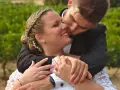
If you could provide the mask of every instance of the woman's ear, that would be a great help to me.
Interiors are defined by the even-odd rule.
[[[43,43],[45,43],[45,41],[42,34],[41,33],[37,33],[36,35],[35,33],[35,38],[38,42],[42,44]]]

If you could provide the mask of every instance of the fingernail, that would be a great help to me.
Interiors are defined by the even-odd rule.
[[[54,65],[49,66],[52,68],[56,66]]]

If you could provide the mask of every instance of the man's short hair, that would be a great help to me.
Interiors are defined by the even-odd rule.
[[[73,0],[73,5],[77,5],[77,6],[79,9],[80,13],[84,18],[92,23],[96,24],[96,23],[100,22],[102,18],[103,18],[107,11],[110,5],[110,1],[108,0]]]

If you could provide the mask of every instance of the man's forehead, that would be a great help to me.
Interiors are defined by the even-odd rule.
[[[72,0],[68,0],[68,4],[72,4]]]

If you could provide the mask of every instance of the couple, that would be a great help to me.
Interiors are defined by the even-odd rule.
[[[96,30],[98,30],[99,31],[95,31],[96,28],[91,29],[87,31],[90,27],[89,26],[94,27],[94,23],[93,26],[86,21],[85,20],[82,16],[77,17],[77,14],[80,14],[75,12],[76,16],[75,18],[72,13],[71,15],[73,16],[72,18],[68,16],[67,11],[65,15],[63,15],[65,19],[61,20],[60,16],[54,11],[50,9],[44,9],[46,10],[39,11],[31,15],[27,22],[26,26],[26,30],[24,36],[22,40],[23,43],[26,43],[26,46],[29,46],[30,52],[26,51],[26,49],[22,50],[21,55],[21,56],[26,58],[26,56],[27,56],[32,59],[31,61],[26,60],[20,61],[18,63],[18,70],[25,73],[22,74],[17,71],[14,72],[11,76],[9,82],[8,80],[8,85],[5,90],[15,90],[19,88],[20,86],[21,90],[27,90],[26,87],[30,90],[48,90],[54,88],[52,89],[59,90],[68,90],[66,89],[75,90],[87,90],[90,88],[93,90],[99,89],[97,90],[115,90],[115,89],[112,85],[111,81],[110,81],[106,71],[101,69],[103,67],[100,63],[101,67],[101,68],[99,66],[99,69],[95,69],[95,71],[93,71],[93,69],[95,65],[92,65],[91,70],[89,67],[90,73],[87,71],[88,67],[87,64],[80,60],[78,60],[82,58],[84,61],[84,55],[82,56],[80,51],[73,49],[72,50],[73,44],[74,46],[77,40],[78,46],[77,46],[73,48],[79,49],[78,45],[83,45],[79,48],[84,49],[85,42],[78,44],[78,38],[80,41],[81,37],[84,37],[84,41],[92,37],[94,41],[98,34],[100,37],[96,40],[99,40],[101,36],[105,39],[104,33],[103,35],[104,29],[105,31],[104,26],[98,25],[95,27],[102,27],[103,31],[101,31],[101,28]],[[47,59],[42,60],[36,64],[32,63],[30,67],[24,72],[24,71],[28,65],[29,66],[31,62],[34,59],[40,57],[44,58],[43,55],[50,56],[58,56],[53,59],[53,61],[49,59],[52,57],[48,57],[48,61]],[[81,57],[64,53],[63,49],[66,45],[65,49],[69,47],[71,42],[72,42],[71,50],[73,51],[70,51],[72,54],[81,55]],[[91,78],[91,74],[94,75],[94,79],[96,83],[95,83],[91,80],[85,79],[84,82],[80,83],[85,77]],[[74,35],[82,32],[82,34],[77,35],[73,38],[73,42],[69,36],[69,31],[71,31]],[[47,60],[49,64],[50,63],[53,63],[55,65],[46,65],[42,66]],[[55,73],[51,74],[50,73],[50,72],[51,71],[47,70],[53,68],[55,69],[51,70]],[[94,46],[93,42],[87,41],[92,45]],[[83,19],[83,23],[79,24],[78,21],[82,21]],[[104,42],[100,40],[100,42],[98,43]],[[94,62],[93,62],[89,64],[94,64]],[[23,68],[19,69],[21,68],[23,64]],[[48,74],[50,74],[51,75],[49,77]],[[30,89],[30,88],[34,88],[35,89]],[[88,20],[88,16],[86,19]],[[33,53],[37,53],[33,55]],[[93,34],[96,33],[96,35]],[[99,72],[101,70],[103,71]],[[33,84],[33,86],[30,85]],[[90,47],[89,45],[88,48]],[[94,48],[95,49],[98,47]],[[102,51],[102,46],[101,49]],[[61,55],[66,55],[64,56]],[[72,74],[71,72],[72,69]]]

